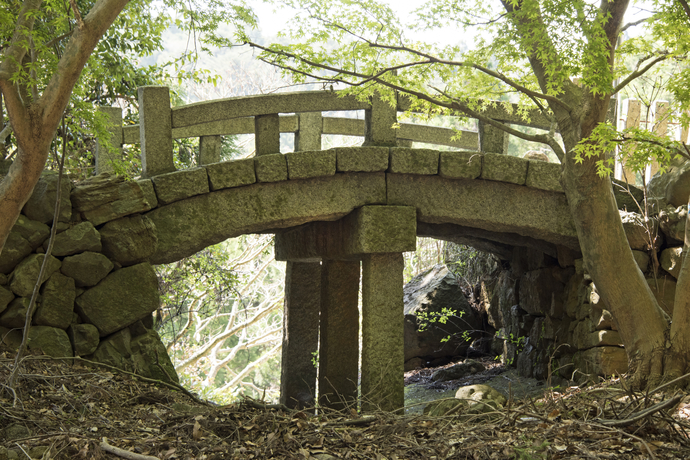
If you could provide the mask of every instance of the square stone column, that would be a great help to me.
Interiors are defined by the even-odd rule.
[[[404,262],[402,253],[379,253],[377,254],[365,254],[362,261],[362,363],[361,376],[362,410],[378,410],[391,411],[404,407],[404,324],[403,279]]]
[[[281,391],[280,402],[291,408],[300,408],[311,407],[315,405],[317,370],[312,360],[318,349],[319,317],[321,290],[321,262],[287,262],[286,268],[284,317],[281,371]]]
[[[221,145],[222,141],[221,136],[217,135],[211,136],[201,136],[199,139],[199,149],[197,161],[197,165],[206,165],[220,162],[221,158]]]
[[[142,177],[150,177],[175,171],[172,148],[172,123],[169,88],[162,86],[146,86],[138,88],[138,96],[140,116],[140,133],[142,168]]]
[[[307,112],[298,114],[299,120],[299,130],[295,133],[294,150],[297,151],[306,151],[321,150],[322,123],[322,116],[321,112]]]
[[[279,114],[270,114],[266,115],[255,116],[255,155],[257,156],[280,153],[280,139]]]
[[[377,92],[372,98],[371,103],[371,109],[365,110],[365,126],[366,126],[364,146],[384,146],[393,147],[397,146],[397,133],[393,126],[397,121],[397,107],[389,105],[389,102],[382,100]]]
[[[490,124],[480,121],[478,123],[480,150],[483,153],[492,153],[503,154],[507,152],[508,146],[508,134],[504,131]]]
[[[114,149],[110,149],[99,141],[97,143],[95,152],[96,166],[96,174],[107,172],[112,173],[115,169],[111,162],[121,160],[121,148],[123,140],[122,119],[122,109],[118,107],[98,107],[98,111],[105,114],[108,119],[108,131],[110,134],[110,143]]]
[[[358,299],[360,268],[360,261],[323,260],[321,278],[321,311],[319,361],[319,401],[322,405],[336,409],[357,408],[357,394],[359,350],[359,322]]]

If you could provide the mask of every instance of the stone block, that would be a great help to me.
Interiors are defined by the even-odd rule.
[[[299,128],[295,135],[295,151],[321,150],[321,139],[323,123],[321,112],[306,112],[298,114],[299,120]]]
[[[333,149],[336,153],[336,168],[338,172],[379,172],[386,171],[389,166],[389,147],[342,147]]]
[[[137,213],[148,211],[157,205],[152,196],[153,188],[150,181],[125,181],[123,177],[103,173],[81,182],[75,186],[71,196],[75,210],[79,211],[84,219],[90,221],[94,226],[98,226],[111,220]]]
[[[158,205],[158,201],[153,184],[152,179],[142,179],[135,181],[139,186],[143,195],[144,199],[149,205],[149,209],[155,209]]]
[[[14,350],[18,349],[23,339],[23,334],[21,329],[15,328],[10,329],[0,326],[0,343],[5,345]]]
[[[46,224],[52,222],[55,210],[55,204],[57,196],[57,186],[58,176],[57,172],[47,171],[42,174],[34,189],[31,196],[24,206],[22,212],[26,216],[30,219],[36,221]],[[72,186],[72,182],[66,177],[61,178],[61,196],[59,222],[70,222],[72,211],[72,205],[70,201],[70,193]]]
[[[155,176],[152,180],[158,201],[160,206],[191,197],[209,192],[209,187],[208,176],[205,167],[177,171]]]
[[[82,222],[63,232],[56,235],[53,243],[52,254],[58,257],[67,256],[87,251],[100,252],[102,247],[100,233],[95,228],[91,222]],[[47,239],[42,246],[47,250],[49,241]]]
[[[288,179],[287,162],[285,155],[279,154],[272,154],[268,155],[255,156],[254,160],[254,165],[257,182],[273,182],[284,181]]]
[[[40,272],[41,266],[45,257],[43,254],[33,254],[25,259],[17,266],[12,275],[10,282],[10,288],[17,296],[30,297],[32,293]],[[61,263],[59,260],[51,255],[49,258],[41,283],[45,282],[54,272],[60,269]]]
[[[42,245],[45,240],[50,236],[50,227],[43,223],[29,219],[25,216],[20,214],[12,228],[12,232],[16,232],[26,239],[34,250]]]
[[[33,351],[40,349],[46,355],[54,357],[73,357],[73,352],[72,347],[67,333],[62,329],[46,326],[34,326],[29,330],[28,339],[28,348]]]
[[[611,330],[599,330],[583,336],[578,336],[579,342],[575,345],[580,349],[588,349],[593,347],[610,346],[623,346],[622,341],[618,332]]]
[[[260,156],[280,153],[280,122],[278,113],[271,113],[273,114],[260,115],[254,116],[255,124],[255,146],[256,156]]]
[[[132,353],[131,346],[131,336],[128,329],[122,329],[106,338],[101,340],[96,350],[89,358],[95,361],[129,371],[133,371],[131,360]]]
[[[439,166],[439,150],[424,149],[398,148],[390,148],[390,164],[389,171],[394,173],[407,174],[430,175],[434,175],[438,174]]]
[[[650,257],[648,253],[643,251],[632,250],[633,256],[638,266],[643,273],[646,272],[649,265]]]
[[[179,383],[179,378],[170,359],[165,346],[156,331],[151,330],[146,333],[137,337],[132,338],[130,344],[132,355],[132,363],[137,372],[146,377],[171,383]]]
[[[208,165],[217,163],[221,161],[221,154],[222,140],[220,135],[213,135],[211,136],[201,136],[199,139],[199,150],[197,158],[197,165]]]
[[[483,164],[481,178],[487,180],[505,182],[511,183],[519,185],[524,185],[526,181],[527,171],[529,161],[521,158],[495,153],[484,153]]]
[[[144,86],[138,88],[138,96],[140,119],[139,123],[142,164],[142,176],[150,177],[175,171],[172,149],[172,119],[169,89],[163,86]]]
[[[210,190],[212,191],[253,184],[257,181],[254,166],[254,159],[249,158],[224,162],[211,164],[206,167],[210,185]]]
[[[59,272],[55,272],[44,284],[41,289],[41,301],[34,313],[33,320],[35,324],[43,326],[48,326],[56,328],[65,329],[70,325],[72,319],[76,294],[74,279],[63,275]]]
[[[451,179],[476,179],[481,175],[483,155],[477,152],[465,151],[450,152],[444,151],[440,153],[439,174],[443,177]]]
[[[562,313],[563,308],[562,303],[562,296],[564,288],[563,284],[553,276],[553,270],[549,267],[524,273],[520,281],[519,297],[520,299],[520,307],[532,315],[542,316],[551,312]],[[554,306],[553,303],[558,303],[558,306]]]
[[[664,235],[667,239],[669,243],[674,245],[679,244],[683,244],[685,233],[685,226],[687,218],[687,206],[682,206],[677,208],[669,208],[661,210],[658,217],[661,229]]]
[[[76,299],[77,311],[82,318],[98,328],[100,336],[103,337],[130,325],[154,311],[159,307],[158,279],[154,270],[147,262],[120,269],[110,274],[96,286],[87,290]]]
[[[17,232],[11,231],[0,254],[0,273],[4,274],[8,274],[23,260],[34,250],[31,244]]]
[[[529,160],[528,164],[527,173],[525,184],[526,186],[543,190],[558,192],[563,192],[563,189],[560,183],[561,165],[534,160]]]
[[[0,313],[6,309],[9,304],[14,298],[15,297],[13,293],[9,290],[1,286],[0,287]]]
[[[90,324],[71,324],[67,330],[67,333],[72,345],[75,356],[86,356],[94,353],[98,346],[100,341],[99,334],[97,328]]]
[[[101,253],[87,252],[68,257],[62,260],[61,273],[75,280],[75,285],[79,287],[85,287],[94,286],[108,275],[114,266],[110,259]]]
[[[322,151],[305,151],[293,152],[285,154],[287,162],[288,175],[289,179],[306,179],[325,176],[331,176],[335,174],[336,170],[336,153],[332,150],[326,150]]]
[[[606,346],[607,347],[597,347],[575,353],[573,360],[574,367],[584,374],[591,374],[607,376],[626,373],[628,369],[628,361],[626,353],[623,348]]]
[[[607,309],[602,309],[600,314],[598,318],[594,318],[595,322],[595,328],[597,331],[604,330],[612,330],[616,331],[617,327],[614,319],[611,313]]]
[[[619,211],[624,229],[631,249],[645,251],[653,248],[659,248],[663,242],[663,235],[658,230],[658,221],[652,217],[646,223],[642,216],[638,214],[624,211]]]
[[[663,269],[670,274],[677,280],[682,266],[682,257],[683,247],[665,248],[661,253],[660,260],[660,264]]]
[[[393,105],[388,101],[382,99],[378,93],[375,93],[371,99],[371,105],[370,109],[365,109],[365,122],[366,128],[364,146],[387,146],[392,147],[397,144],[397,133],[393,126],[397,123],[397,108],[394,100]]]
[[[17,297],[11,301],[7,307],[0,316],[0,325],[10,328],[22,328],[25,326],[26,314],[30,301],[30,297]]]
[[[355,211],[352,215],[354,232],[350,250],[352,254],[377,253],[388,253],[414,251],[416,247],[416,211],[413,207],[401,206],[365,206]]]
[[[122,266],[128,266],[143,262],[155,253],[158,243],[157,230],[152,221],[146,216],[137,215],[135,216],[128,216],[108,223],[102,227],[100,231],[103,248],[101,252]]]

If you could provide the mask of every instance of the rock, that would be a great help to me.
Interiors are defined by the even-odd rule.
[[[690,162],[686,161],[681,162],[676,160],[665,174],[656,174],[651,180],[649,185],[650,195],[654,197],[664,197],[668,203],[675,207],[687,205],[690,194]]]
[[[575,344],[578,349],[583,350],[594,347],[609,346],[624,346],[618,332],[610,330],[597,330],[599,331],[592,332],[585,335],[577,336]]]
[[[56,235],[52,251],[52,254],[58,257],[66,256],[87,251],[100,252],[102,247],[100,235],[91,222],[82,222],[67,230],[57,235]],[[47,240],[42,246],[47,250],[48,244]]]
[[[524,185],[526,180],[528,164],[528,160],[507,155],[491,153],[485,153],[482,171],[480,176],[482,179],[513,183],[519,185]]]
[[[181,170],[163,174],[157,175],[151,178],[158,201],[159,205],[163,205],[201,194],[209,193],[209,180],[205,167],[196,168]]]
[[[109,222],[100,230],[101,237],[103,245],[102,252],[112,260],[123,266],[127,266],[146,261],[157,250],[158,239],[155,224],[147,217],[139,215],[122,218]]]
[[[11,424],[4,429],[4,436],[6,441],[12,441],[16,439],[28,438],[32,435],[30,430],[22,424]]]
[[[36,221],[46,224],[52,222],[54,214],[57,195],[57,186],[58,174],[50,171],[46,171],[41,176],[35,187],[31,196],[24,206],[22,213],[30,219]],[[72,214],[72,205],[70,201],[71,181],[66,177],[61,178],[61,196],[59,222],[69,222]]]
[[[11,276],[10,285],[11,290],[18,296],[30,297],[36,284],[45,255],[41,254],[33,254],[23,260],[15,269]],[[59,270],[61,263],[59,260],[51,255],[48,259],[48,261],[41,284],[51,276],[55,271]]]
[[[630,247],[635,250],[646,250],[660,247],[663,242],[663,237],[658,231],[658,223],[656,219],[650,218],[646,223],[642,215],[630,212],[619,211],[623,225]]]
[[[685,232],[685,225],[687,218],[687,206],[684,206],[676,208],[668,208],[661,210],[658,217],[661,230],[668,240],[670,244],[683,244]]]
[[[598,319],[595,320],[595,328],[597,331],[606,330],[617,330],[617,326],[611,313],[607,310],[603,309]]]
[[[45,283],[41,289],[42,299],[35,312],[33,318],[34,323],[38,325],[54,327],[55,328],[66,329],[70,324],[72,319],[76,294],[75,287],[75,283],[73,279],[64,275],[59,272],[55,272]]]
[[[515,279],[509,270],[504,270],[499,275],[498,281],[493,293],[491,301],[491,310],[497,312],[498,322],[493,314],[492,315],[495,324],[492,326],[498,329],[509,326],[511,320],[510,311],[511,307],[517,304],[517,292],[519,279]]]
[[[486,369],[484,365],[479,362],[472,360],[466,360],[465,362],[459,363],[445,369],[441,369],[433,373],[431,377],[431,381],[445,381],[459,379],[475,373],[481,372]]]
[[[33,250],[41,246],[46,239],[50,236],[50,227],[43,223],[32,220],[25,216],[20,214],[12,229],[13,232],[16,232],[29,242]]]
[[[438,265],[411,280],[404,288],[405,339],[405,362],[415,357],[432,358],[458,355],[466,352],[472,342],[462,335],[466,331],[471,340],[477,338],[477,333],[481,328],[481,319],[476,311],[471,308],[453,274],[443,265]],[[445,325],[435,321],[445,312],[454,311],[453,316],[449,316]],[[450,340],[446,342],[441,341],[450,336]]]
[[[158,278],[151,265],[146,262],[129,267],[123,268],[112,273],[97,285],[89,289],[76,299],[77,311],[83,319],[97,327],[102,338],[133,323],[159,308]]]
[[[416,357],[409,360],[405,361],[404,366],[404,370],[405,372],[417,369],[423,368],[425,363],[425,360],[419,357]]]
[[[167,382],[175,383],[179,383],[179,378],[163,344],[158,334],[155,331],[152,330],[131,340],[132,360],[135,364],[136,372],[144,376]]]
[[[456,399],[467,401],[470,409],[474,412],[480,413],[489,412],[500,409],[506,404],[507,398],[497,390],[487,385],[478,384],[480,385],[474,385],[462,387],[458,389],[455,395]]]
[[[110,259],[101,253],[89,252],[86,252],[72,256],[67,257],[62,261],[61,272],[65,275],[74,279],[77,287],[84,287],[95,286],[111,272],[114,266]]]
[[[29,349],[33,350],[40,349],[46,355],[54,357],[73,357],[72,347],[68,335],[64,330],[52,327],[44,326],[34,326],[29,329],[28,344]]]
[[[23,328],[25,324],[26,314],[30,300],[28,297],[18,297],[11,301],[7,307],[0,316],[0,325],[10,328]]]
[[[100,341],[99,336],[98,329],[94,326],[90,324],[71,324],[67,330],[74,352],[75,356],[86,356],[94,353],[98,346]]]
[[[11,291],[1,286],[0,287],[0,313],[4,311],[12,300],[13,300],[15,296],[14,295]]]
[[[22,342],[23,336],[22,330],[15,328],[10,329],[0,326],[0,342],[12,349],[17,350]]]
[[[128,329],[123,329],[102,340],[101,340],[95,352],[88,358],[101,363],[116,367],[117,368],[129,371],[133,371],[133,367],[130,359],[132,354],[131,345],[131,336]]]
[[[33,251],[31,244],[17,232],[11,231],[0,255],[0,273],[4,274],[8,274],[23,260]]]
[[[535,150],[531,150],[526,152],[523,156],[523,158],[530,160],[536,160],[545,162],[549,163],[549,157],[544,152]]]
[[[628,369],[628,361],[626,353],[623,348],[606,346],[607,347],[596,347],[583,351],[578,352],[573,355],[573,360],[574,368],[585,374],[590,374],[607,376],[626,373]]]
[[[662,251],[660,257],[660,264],[662,268],[670,274],[677,280],[680,273],[682,263],[682,257],[683,247],[674,247],[672,248],[667,248]]]
[[[81,213],[82,217],[96,226],[125,216],[150,210],[157,206],[152,184],[150,180],[135,181],[125,181],[123,177],[106,173],[102,173],[76,185],[71,196],[75,210]]]
[[[638,205],[638,202],[642,206],[644,202],[644,192],[640,188],[630,185],[623,181],[615,179],[611,179],[612,186],[617,205],[620,210],[636,213],[640,212]]]
[[[0,286],[4,286],[8,284],[8,278],[6,274],[0,273]]]
[[[672,318],[676,291],[676,281],[669,277],[658,277],[656,280],[652,278],[646,279],[660,307]]]
[[[540,316],[544,315],[548,313],[552,316],[559,317],[563,315],[563,307],[562,298],[564,286],[561,282],[554,277],[552,267],[526,272],[520,279],[520,307],[530,314]]]

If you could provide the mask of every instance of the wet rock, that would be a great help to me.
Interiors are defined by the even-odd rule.
[[[482,363],[472,360],[466,360],[465,362],[459,363],[445,369],[441,369],[433,373],[430,380],[434,381],[445,381],[459,379],[475,373],[481,372],[486,369]]]

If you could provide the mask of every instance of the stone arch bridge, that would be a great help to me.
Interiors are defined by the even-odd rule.
[[[452,130],[404,123],[393,129],[398,112],[409,108],[402,97],[395,108],[376,99],[365,103],[330,92],[291,93],[218,100],[171,109],[167,87],[139,88],[140,125],[122,127],[120,109],[106,108],[116,145],[141,143],[143,178],[130,188],[143,205],[134,212],[143,214],[157,235],[157,245],[152,246],[147,260],[154,264],[171,263],[225,239],[249,233],[276,233],[276,259],[287,261],[281,400],[291,406],[310,402],[318,379],[320,402],[337,408],[357,403],[359,372],[363,407],[378,407],[390,410],[403,407],[403,252],[414,250],[416,236],[427,236],[468,244],[509,259],[513,246],[533,247],[556,258],[573,258],[580,248],[560,182],[560,165],[508,156],[506,134],[480,122],[478,132],[467,131],[456,141]],[[256,157],[219,163],[220,135],[255,133]],[[172,153],[173,138],[199,137],[198,168],[175,171]],[[365,146],[321,150],[321,134],[362,135]],[[107,208],[82,206],[81,216],[98,227],[115,214],[120,217],[132,212],[119,212],[117,204],[109,204]],[[489,115],[498,120],[549,129],[540,113],[532,113],[529,124],[504,109],[489,109]],[[322,111],[365,110],[364,120],[324,117]],[[280,132],[294,132],[296,152],[280,153]],[[412,140],[462,149],[454,151],[411,148]],[[97,172],[109,171],[108,150],[98,148]],[[358,289],[363,291],[361,352],[359,348]],[[318,374],[311,361],[311,352],[319,350]]]

